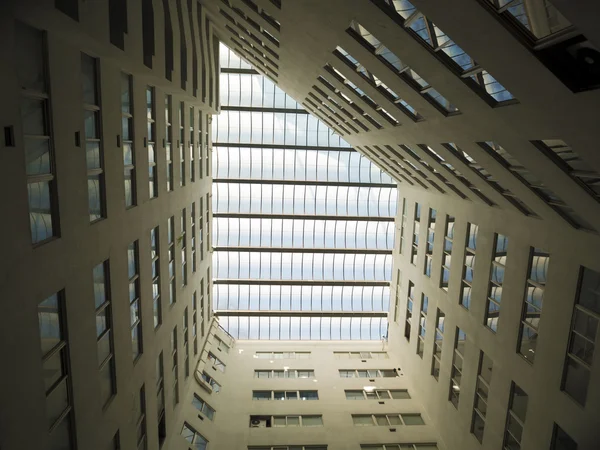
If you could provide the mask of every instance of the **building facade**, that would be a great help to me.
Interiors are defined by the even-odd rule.
[[[595,347],[600,319],[599,206],[600,159],[596,151],[600,98],[598,8],[593,2],[469,0],[446,2],[371,0],[229,0],[43,1],[6,1],[0,6],[1,80],[0,202],[5,213],[1,222],[0,297],[0,354],[5,362],[0,385],[0,449],[195,449],[316,450],[597,449],[600,409],[600,365]],[[352,268],[327,255],[334,278],[291,278],[294,283],[266,274],[245,276],[230,263],[233,252],[269,252],[228,242],[232,231],[213,230],[212,211],[230,219],[212,200],[213,144],[248,144],[233,121],[222,122],[233,113],[314,115],[316,143],[285,142],[297,130],[285,120],[283,144],[273,142],[271,148],[307,152],[356,150],[384,172],[368,189],[398,183],[393,208],[364,216],[391,234],[387,224],[395,224],[395,244],[334,245],[322,254],[355,254]],[[296,292],[311,308],[273,307],[273,289],[258,292],[258,304],[232,304],[219,290],[219,307],[213,307],[212,241],[218,244],[226,268],[215,286],[327,285],[340,288],[340,307],[323,308],[323,291]],[[221,113],[220,41],[245,59],[222,75],[265,75],[284,100],[283,105],[228,103],[214,130],[228,132],[226,140],[213,135],[212,116]],[[298,179],[295,173],[249,180],[232,174],[217,162],[220,184],[249,185],[246,196],[259,184],[359,188],[350,184],[365,180]],[[280,246],[284,254],[303,254],[300,264],[314,271],[319,240],[303,241]],[[358,297],[342,288],[372,288],[370,305],[344,310],[344,301]],[[373,254],[373,278],[356,276],[358,255]],[[323,220],[350,222],[336,210]],[[334,276],[350,269],[355,279]],[[250,286],[243,297],[257,296]]]

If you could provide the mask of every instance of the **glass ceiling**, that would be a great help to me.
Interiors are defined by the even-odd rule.
[[[324,124],[221,43],[220,50],[220,84],[221,114],[212,118],[213,152],[213,260],[215,311],[222,326],[237,339],[308,340],[378,340],[387,334],[387,322],[397,199],[396,186],[392,178],[370,162]]]

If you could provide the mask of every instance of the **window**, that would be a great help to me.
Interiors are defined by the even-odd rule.
[[[401,283],[402,281],[402,274],[400,269],[399,268],[397,272],[396,283],[395,295],[394,318],[394,323],[398,323],[400,304]]]
[[[354,23],[347,32],[374,54],[378,59],[412,88],[418,92],[444,114],[454,113],[458,112],[458,108],[450,103],[447,99],[434,89],[422,78],[402,61],[397,55],[392,52],[373,35],[361,25]],[[415,121],[421,119],[420,115],[409,105],[397,96],[392,94],[391,100],[399,103],[405,113]],[[350,57],[349,62],[355,65],[359,63],[354,58]],[[347,53],[339,52],[344,56],[348,57]],[[358,71],[362,66],[358,65]]]
[[[519,339],[517,351],[531,364],[534,362],[538,333],[541,317],[545,287],[546,283],[548,266],[550,261],[550,255],[542,250],[537,248],[531,248],[529,262],[529,274],[526,286],[521,316],[521,321],[519,333]]]
[[[196,151],[194,141],[195,130],[194,129],[194,121],[195,115],[193,106],[189,106],[189,141],[188,146],[189,144],[190,174],[190,181],[193,182],[195,181],[195,155]]]
[[[229,353],[230,351],[230,347],[217,336],[215,336],[215,342],[216,346],[215,346],[218,351],[221,351],[225,353]]]
[[[281,400],[279,401],[288,400],[318,400],[318,391],[311,391],[307,390],[305,391],[253,391],[253,400]]]
[[[175,326],[171,334],[171,345],[172,367],[172,373],[173,381],[172,385],[173,393],[173,409],[179,403],[179,399],[178,378],[179,374],[178,367],[178,337],[177,326]]]
[[[365,352],[334,352],[335,359],[389,359],[387,352],[371,352],[367,351]]]
[[[600,296],[598,287],[600,283],[600,274],[583,266],[580,270],[579,288],[575,304],[572,319],[569,343],[565,360],[563,377],[561,389],[565,391],[571,398],[581,405],[585,407],[588,388],[590,383],[594,355],[600,317]]]
[[[181,434],[185,440],[190,443],[195,450],[206,450],[208,442],[204,437],[195,430],[186,422],[184,423]]]
[[[112,331],[112,318],[111,295],[109,272],[109,264],[108,260],[94,267],[93,272],[93,278],[96,318],[96,331],[99,371],[100,373],[100,393],[103,406],[106,406],[116,392],[114,345]]]
[[[438,450],[437,444],[431,443],[421,443],[417,444],[407,443],[402,443],[398,444],[361,444],[360,446],[361,450]]]
[[[209,352],[208,357],[208,361],[212,364],[213,368],[220,370],[221,372],[225,372],[226,365],[218,358],[211,352]]]
[[[571,225],[576,228],[581,228],[593,231],[593,228],[586,222],[569,206],[552,191],[548,188],[531,172],[501,146],[494,142],[488,141],[479,144],[484,150],[498,161],[518,179],[525,185],[531,189],[536,195],[542,199]]]
[[[435,209],[429,208],[428,221],[427,242],[425,260],[425,265],[424,272],[426,276],[431,277],[432,264],[433,258],[434,241],[435,233],[435,227],[436,215],[437,213]]]
[[[121,73],[121,102],[122,132],[121,143],[123,150],[124,176],[125,200],[125,204],[127,208],[135,206],[137,202],[134,142],[133,93],[133,76],[125,73]]]
[[[409,280],[409,286],[408,290],[407,303],[406,314],[404,335],[408,342],[410,342],[411,334],[411,330],[412,314],[414,299],[414,292],[415,288],[413,283]]]
[[[315,374],[314,370],[255,370],[255,378],[314,378]]]
[[[358,415],[352,415],[352,419],[355,426],[385,426],[392,427],[398,425],[423,425],[425,424],[420,414],[412,414],[404,413],[402,414],[380,414]]]
[[[451,258],[453,243],[455,217],[446,214],[445,232],[443,253],[442,258],[442,267],[441,272],[440,287],[447,292],[449,283],[451,264]]]
[[[346,390],[345,395],[347,400],[375,400],[398,399],[409,399],[411,398],[407,390],[392,390],[371,389],[367,390]]]
[[[435,378],[436,382],[439,378],[441,363],[444,327],[445,313],[437,307],[436,318],[436,323],[435,336],[433,348],[432,362],[431,375]]]
[[[189,320],[188,307],[186,306],[184,310],[182,325],[183,331],[183,344],[184,366],[184,372],[186,380],[189,375],[190,370],[189,359],[189,336],[188,332],[189,326]]]
[[[192,334],[193,346],[194,356],[198,355],[198,347],[197,326],[197,318],[198,314],[197,305],[197,294],[195,290],[192,295]]]
[[[284,416],[250,416],[250,428],[259,427],[310,427],[323,426],[322,415],[286,415]]]
[[[404,249],[404,231],[406,226],[407,218],[407,207],[408,209],[406,198],[403,198],[402,203],[402,214],[401,219],[400,236],[399,253],[402,254]]]
[[[420,307],[419,322],[418,338],[417,347],[417,353],[422,359],[425,345],[426,327],[427,316],[428,306],[428,296],[422,293],[421,309]]]
[[[37,309],[42,356],[43,376],[44,387],[46,394],[46,410],[48,425],[51,430],[50,437],[61,448],[70,449],[74,448],[74,428],[72,409],[72,390],[69,369],[69,352],[66,332],[64,291],[49,296],[39,304]]]
[[[184,102],[180,102],[179,115],[179,138],[178,142],[180,163],[180,176],[179,185],[180,187],[185,186],[186,174],[186,165],[185,138],[185,106]]]
[[[167,191],[174,191],[173,174],[173,165],[172,142],[172,96],[167,94],[165,97],[165,140],[164,144],[166,153],[166,181]]]
[[[187,284],[187,238],[186,230],[187,226],[186,217],[186,208],[183,208],[181,215],[180,225],[181,229],[181,234],[178,240],[181,246],[181,267],[182,287],[185,287]]]
[[[487,407],[489,391],[491,381],[493,366],[492,360],[482,351],[480,351],[478,367],[478,372],[476,384],[474,404],[472,416],[471,431],[480,443],[482,443],[484,434],[487,411]]]
[[[195,393],[193,398],[192,403],[200,413],[201,413],[207,418],[212,421],[214,420],[215,410],[203,400],[198,396]]]
[[[129,290],[130,312],[130,324],[132,344],[132,357],[135,362],[143,351],[142,342],[142,332],[140,291],[139,268],[139,255],[138,240],[130,243],[127,249],[128,267]]]
[[[196,248],[196,203],[192,202],[190,209],[190,233],[191,251],[192,273],[195,273],[197,269]]]
[[[328,446],[326,445],[311,445],[307,446],[297,445],[292,445],[288,446],[284,445],[278,445],[274,446],[249,446],[247,450],[327,450]]]
[[[567,144],[561,140],[543,140],[532,142],[537,148],[541,150],[543,154],[552,160],[593,197],[597,200],[600,200],[600,186],[597,184],[600,179],[600,174],[592,169],[590,165],[585,161]]]
[[[309,359],[311,355],[311,352],[296,352],[293,351],[289,352],[255,352],[255,358],[266,359]]]
[[[534,8],[522,0],[481,0],[482,4],[496,13],[501,21],[505,23],[517,33],[521,35],[521,39],[538,58],[568,87],[574,92],[597,88],[597,77],[589,75],[585,66],[581,66],[576,62],[588,57],[592,58],[597,55],[597,48],[582,34],[547,0],[537,3]]]
[[[200,197],[199,202],[199,220],[198,237],[198,241],[200,252],[200,261],[204,261],[204,233],[203,228],[204,216],[203,199],[204,198]]]
[[[157,412],[159,428],[159,438],[163,443],[166,438],[166,430],[165,407],[164,373],[164,367],[163,352],[160,353],[156,361],[156,375],[157,383],[156,381],[157,399]]]
[[[521,447],[521,442],[522,434],[525,422],[528,402],[528,396],[516,383],[512,382],[510,399],[504,437],[504,447],[513,450],[519,450]]]
[[[552,442],[550,450],[577,450],[578,446],[576,442],[559,426],[555,423],[554,425]]]
[[[465,83],[492,106],[513,100],[512,94],[474,60],[445,33],[430,20],[413,6],[409,1],[395,2],[391,0],[384,0],[383,11],[400,23],[405,30],[441,61]]]
[[[147,450],[147,437],[146,410],[145,387],[143,384],[136,396],[134,404],[135,410],[135,420],[137,431],[137,450]]]
[[[400,376],[397,369],[355,369],[348,370],[339,370],[340,378],[368,378],[391,377],[396,377]]]
[[[155,107],[155,88],[151,86],[147,86],[146,91],[147,128],[147,139],[146,143],[148,151],[149,171],[149,195],[150,199],[158,197],[158,184],[157,161],[156,138],[156,127],[155,122],[156,118]]]
[[[419,203],[415,204],[414,218],[413,235],[411,255],[411,262],[414,266],[416,263],[418,255],[419,238],[420,228],[420,221],[421,207]]]
[[[90,223],[106,217],[105,206],[105,188],[104,169],[103,146],[101,141],[102,133],[100,102],[100,95],[98,79],[98,59],[92,57],[82,53],[81,58],[83,103],[84,113],[85,145],[88,189],[88,209]]]
[[[535,216],[532,210],[510,191],[502,186],[483,166],[479,164],[466,152],[460,148],[454,143],[444,143],[442,145],[464,164],[470,167],[474,173],[487,182],[493,189],[499,193],[516,208],[526,216]]]
[[[500,312],[500,306],[507,254],[508,238],[501,234],[496,233],[494,239],[494,248],[492,256],[492,262],[490,274],[490,280],[488,286],[488,293],[484,323],[489,329],[495,332],[497,331]]]
[[[467,227],[466,245],[464,259],[463,275],[459,300],[459,304],[469,311],[471,302],[471,293],[474,274],[478,230],[478,226],[468,222]]]
[[[176,282],[175,259],[175,231],[174,229],[175,225],[174,216],[171,216],[168,220],[167,227],[168,239],[169,281],[169,304],[172,305],[176,302]]]
[[[153,321],[155,330],[162,322],[162,308],[160,294],[160,249],[159,226],[152,228],[150,232],[151,255],[152,277],[153,312]]]
[[[25,157],[31,238],[34,245],[59,235],[59,223],[56,184],[56,170],[54,158],[54,145],[51,121],[50,95],[48,86],[47,59],[45,36],[43,32],[16,21],[15,26],[15,50],[18,81],[21,88],[21,116],[23,132],[23,144],[25,148]]]
[[[214,393],[218,393],[221,389],[221,385],[215,381],[212,377],[205,372],[203,372],[201,376],[204,381],[208,384]]]
[[[456,327],[455,341],[451,375],[449,391],[449,400],[457,410],[459,403],[461,393],[460,389],[463,367],[464,350],[466,341],[466,335],[460,328]]]

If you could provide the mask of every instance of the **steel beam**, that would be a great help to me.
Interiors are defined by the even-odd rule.
[[[215,285],[219,284],[238,285],[266,285],[289,286],[380,286],[385,287],[390,285],[390,281],[368,280],[363,281],[351,280],[284,280],[262,279],[234,279],[214,278],[211,282]]]
[[[377,317],[385,318],[389,316],[387,311],[316,311],[280,310],[215,310],[214,312],[216,316],[250,316],[255,317],[259,316],[268,317],[364,317],[368,318]]]
[[[212,218],[249,218],[272,219],[287,219],[310,220],[331,220],[350,221],[383,222],[394,222],[396,217],[366,216],[342,216],[320,215],[288,214],[267,214],[235,213],[212,212]]]

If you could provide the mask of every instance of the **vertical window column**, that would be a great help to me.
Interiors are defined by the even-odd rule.
[[[542,250],[537,248],[531,248],[529,262],[529,274],[526,287],[521,316],[521,321],[519,333],[518,351],[529,363],[533,364],[535,357],[535,353],[539,327],[541,319],[542,308],[548,268],[550,260],[550,255]]]
[[[145,388],[144,384],[140,389],[139,393],[136,397],[134,405],[136,409],[137,444],[137,450],[147,450],[147,438],[146,409]]]
[[[176,283],[175,260],[175,255],[174,220],[174,216],[171,216],[168,220],[168,244],[169,278],[169,304],[171,305],[176,302]]]
[[[199,217],[198,240],[198,244],[200,252],[200,261],[204,261],[204,235],[203,231],[204,215],[204,206],[203,208],[204,202],[202,195],[199,200]]]
[[[178,366],[177,343],[177,327],[176,325],[172,332],[171,339],[172,370],[173,382],[172,386],[173,392],[173,408],[179,403],[178,375]]]
[[[435,231],[436,213],[436,209],[429,208],[428,222],[427,243],[426,249],[425,264],[424,272],[426,276],[431,277],[432,264],[433,258],[433,254]]]
[[[142,353],[142,328],[140,306],[141,308],[140,295],[139,264],[139,246],[137,240],[129,244],[127,251],[128,261],[129,295],[130,305],[130,321],[132,344],[132,357],[135,362]]]
[[[185,106],[184,102],[180,102],[179,113],[179,138],[178,142],[180,163],[180,178],[179,183],[180,187],[185,186],[186,181],[185,176],[186,168],[185,145],[184,146],[185,136],[185,127],[184,123],[185,119]]]
[[[196,213],[195,202],[192,202],[190,210],[190,229],[191,253],[192,273],[195,273],[197,269],[196,252]]]
[[[187,286],[187,240],[186,229],[187,227],[186,208],[183,208],[180,221],[181,229],[181,234],[180,238],[181,242],[181,258],[182,286]]]
[[[404,249],[404,243],[405,239],[404,235],[407,219],[407,203],[405,198],[403,198],[402,207],[401,225],[400,228],[400,236],[399,253],[402,254]]]
[[[150,234],[151,252],[152,278],[153,308],[153,320],[155,330],[162,322],[162,308],[160,294],[160,246],[159,227],[157,226],[151,230]]]
[[[69,353],[65,323],[66,318],[64,292],[62,291],[47,298],[39,304],[37,309],[39,327],[42,358],[44,388],[46,393],[46,411],[50,433],[50,443],[48,448],[58,448],[68,450],[74,448],[74,437],[75,433],[72,414],[72,393],[71,378],[69,372]]]
[[[205,209],[206,227],[206,247],[207,255],[210,251],[212,246],[210,234],[210,223],[211,225],[210,216],[210,209],[211,207],[209,193],[206,194],[205,204],[206,210]],[[209,277],[208,282],[210,282],[210,278]]]
[[[93,268],[93,280],[96,316],[96,332],[99,370],[100,374],[100,392],[102,404],[105,407],[116,392],[115,367],[115,362],[113,346],[112,325],[112,316],[109,268],[109,262],[106,261]]]
[[[59,223],[56,186],[56,170],[54,158],[54,147],[51,124],[52,116],[48,84],[46,43],[43,32],[18,22],[15,23],[15,51],[21,56],[16,59],[18,82],[21,89],[21,114],[25,155],[30,227],[32,244],[36,244],[59,235]]]
[[[475,257],[476,249],[476,244],[478,232],[478,226],[468,222],[467,231],[464,260],[463,275],[459,300],[459,304],[468,310],[470,309],[472,286],[474,274]]]
[[[427,315],[428,307],[428,296],[422,293],[422,300],[420,312],[419,323],[419,329],[417,347],[417,354],[423,359],[423,355],[425,346],[426,326]]]
[[[441,272],[440,287],[447,292],[448,290],[450,274],[451,262],[451,257],[453,244],[455,217],[446,214],[445,234],[444,241],[444,245],[442,259],[442,267]]]
[[[599,322],[600,322],[600,274],[590,269],[582,267],[580,276],[579,289],[573,312],[569,343],[565,360],[563,377],[561,389],[565,391],[571,398],[584,407],[590,382]]]
[[[189,324],[188,307],[184,308],[183,323],[183,343],[184,369],[185,379],[189,376],[190,369],[189,362],[189,339],[188,330]]]
[[[88,210],[90,223],[106,217],[105,206],[105,187],[104,172],[103,149],[101,141],[102,130],[100,112],[100,96],[98,78],[98,60],[82,52],[81,58],[83,104],[84,112],[85,144],[88,192]]]
[[[163,353],[161,350],[156,362],[156,373],[157,409],[158,427],[159,443],[160,447],[166,438],[166,428],[165,405],[164,378],[164,368]]]
[[[460,394],[460,388],[463,366],[464,351],[466,340],[466,335],[460,328],[456,327],[456,331],[454,348],[449,394],[449,399],[453,406],[458,409]]]
[[[205,113],[204,118],[206,125],[204,128],[204,144],[205,166],[206,170],[205,175],[209,178],[211,175],[210,156],[210,147],[209,149],[210,135],[211,127],[209,127],[209,122],[210,124],[209,117],[212,121],[212,116]]]
[[[414,284],[409,280],[406,314],[404,335],[408,342],[410,342],[411,332],[412,312],[413,308],[414,296],[414,289],[415,291]]]
[[[164,145],[166,153],[166,174],[167,178],[166,181],[167,191],[174,191],[173,176],[173,166],[172,143],[172,95],[165,95],[165,136]]]
[[[396,281],[395,298],[394,318],[394,322],[396,323],[398,322],[399,312],[400,303],[401,283],[402,274],[400,270],[398,268]]]
[[[500,306],[507,254],[508,240],[506,236],[499,234],[495,234],[494,245],[494,249],[492,257],[492,263],[488,288],[488,293],[484,323],[489,329],[495,332],[497,331],[500,312]]]
[[[122,126],[122,134],[121,143],[123,150],[124,176],[125,198],[125,204],[127,208],[135,206],[137,203],[135,168],[134,139],[133,100],[132,96],[133,88],[133,79],[132,75],[121,73],[121,104]]]
[[[188,143],[189,147],[190,169],[190,181],[193,182],[195,181],[195,154],[194,137],[195,133],[194,126],[194,117],[195,119],[194,111],[194,107],[189,107],[189,141]]]
[[[444,327],[445,313],[437,307],[436,316],[436,324],[434,344],[433,349],[432,362],[431,375],[435,378],[436,382],[439,378],[441,363],[443,344],[443,337]]]
[[[511,388],[511,392],[504,436],[504,448],[515,450],[520,450],[521,446],[522,434],[525,422],[528,403],[528,396],[517,384],[513,382]]]
[[[418,253],[419,238],[420,226],[420,219],[421,207],[419,203],[416,203],[415,206],[414,218],[413,235],[411,255],[411,263],[416,264]]]
[[[203,111],[199,109],[198,114],[198,137],[199,165],[199,169],[198,171],[200,179],[203,179],[204,175],[203,167],[204,165],[205,140],[204,131],[205,126],[203,121],[204,115]],[[202,208],[199,209],[202,210]]]
[[[154,87],[147,86],[146,91],[147,128],[147,139],[146,144],[148,152],[149,170],[149,195],[150,199],[158,197],[158,183],[157,162],[156,139],[156,127],[155,122],[156,118],[155,107],[155,92]]]
[[[197,293],[195,290],[192,296],[192,334],[193,346],[194,356],[198,355],[198,349],[197,328],[197,317],[198,313],[197,304]]]
[[[489,391],[491,381],[493,366],[492,360],[482,351],[480,351],[478,366],[478,372],[476,384],[474,403],[471,426],[471,433],[473,433],[480,443],[483,441]]]
[[[201,331],[201,337],[204,337],[205,332],[204,331],[204,313],[203,315],[204,309],[204,286],[205,284],[204,279],[201,279],[200,284],[200,308],[199,312]]]

